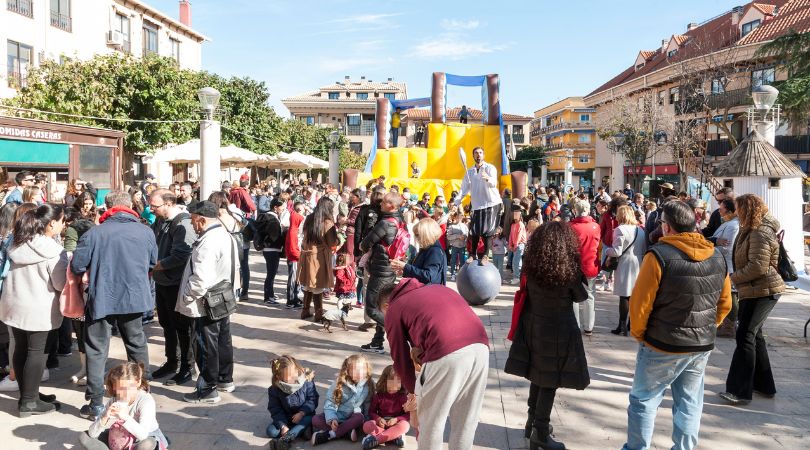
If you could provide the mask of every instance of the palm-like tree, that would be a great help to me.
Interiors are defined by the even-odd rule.
[[[757,53],[761,56],[768,56],[776,58],[787,70],[789,79],[775,84],[780,91],[778,100],[786,117],[790,122],[794,132],[805,122],[810,114],[810,32],[800,33],[791,30],[786,34],[762,46]]]

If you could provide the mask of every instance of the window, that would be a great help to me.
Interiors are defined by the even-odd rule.
[[[171,53],[171,57],[177,62],[179,63],[180,61],[180,41],[176,39],[170,38]]]
[[[27,17],[33,17],[32,0],[7,0],[7,10],[14,12]]]
[[[677,48],[671,50],[667,53],[667,57],[670,58],[674,57],[677,54],[678,50]]]
[[[349,145],[349,149],[353,152],[359,154],[363,153],[362,152],[362,142],[350,142]]]
[[[589,163],[590,157],[590,156],[586,154],[581,154],[583,155],[579,155],[578,158],[579,163],[585,164]]]
[[[741,36],[745,36],[751,32],[759,26],[761,22],[762,21],[758,19],[753,21],[746,23],[742,25],[742,29]]]
[[[70,0],[50,0],[51,26],[70,32],[72,28],[70,6]]]
[[[642,63],[635,66],[636,71],[637,70],[639,70],[645,66],[645,63]]]
[[[81,145],[79,148],[79,175],[81,179],[92,183],[95,187],[105,189],[111,188],[112,152],[110,148],[97,146]]]
[[[757,87],[763,85],[771,85],[775,80],[775,70],[772,66],[771,68],[761,69],[752,71],[751,77],[752,75],[751,86],[752,88]]]
[[[590,114],[580,114],[580,122],[589,122],[590,120]]]
[[[339,92],[329,92],[328,95],[328,99],[332,100],[336,100],[339,99]]]
[[[584,144],[591,143],[591,135],[589,134],[579,134],[578,137],[578,142],[582,144]]]
[[[28,70],[32,63],[33,53],[32,47],[13,41],[9,40],[7,44],[7,61],[8,79],[9,87],[15,88],[25,86],[25,80]]]
[[[388,99],[389,100],[395,100],[396,98],[396,93],[384,93],[384,98]]]
[[[523,134],[523,125],[512,125],[512,134]]]
[[[360,114],[351,114],[347,115],[347,124],[350,126],[359,126],[361,121],[361,117]]]
[[[158,53],[158,27],[150,23],[144,21],[143,26],[143,51],[144,55],[154,53]]]
[[[123,40],[122,51],[128,53],[131,51],[130,38],[130,22],[129,17],[123,14],[116,14],[113,26],[113,30],[119,32],[123,36]]]
[[[725,93],[725,88],[724,86],[726,82],[725,76],[720,78],[716,78],[712,80],[711,85],[711,92],[713,95]]]
[[[674,87],[669,89],[669,104],[674,104],[678,102],[679,102],[680,98],[679,91],[679,87]]]
[[[357,93],[356,95],[358,100],[367,100],[368,98],[368,93],[364,92],[362,93]]]
[[[666,91],[662,90],[661,90],[657,92],[658,105],[663,105],[665,100],[666,95]]]
[[[314,125],[315,121],[315,120],[314,116],[301,116],[299,119],[303,122],[308,125]]]

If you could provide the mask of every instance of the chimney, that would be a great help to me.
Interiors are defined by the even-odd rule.
[[[347,76],[344,76],[344,80],[348,81],[350,80],[350,76],[349,75],[345,75]]]
[[[687,25],[687,32],[695,29],[698,27],[698,23],[692,22]]]
[[[393,79],[394,78],[390,77],[386,80],[390,82],[391,81],[393,81]]]
[[[666,50],[668,44],[668,40],[666,39],[662,39],[661,44],[661,51],[663,54]]]
[[[191,16],[191,3],[187,0],[180,0],[179,5],[179,21],[183,24],[189,27],[193,26],[192,25]]]
[[[735,27],[739,25],[739,22],[743,14],[744,10],[744,6],[737,6],[732,9],[731,13],[731,17],[732,25],[733,26]]]
[[[366,78],[366,76],[361,76],[361,80],[365,80]]]

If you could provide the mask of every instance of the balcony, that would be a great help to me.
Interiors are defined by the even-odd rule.
[[[67,32],[72,32],[72,20],[70,16],[64,15],[54,11],[51,11],[51,16],[50,20],[51,26]]]
[[[375,123],[371,121],[366,121],[359,125],[348,125],[346,128],[346,134],[349,136],[373,136],[375,129]]]
[[[24,16],[31,18],[33,18],[32,0],[7,0],[7,10],[11,11]]]
[[[575,122],[563,122],[540,128],[532,130],[533,136],[535,132],[539,134],[544,134],[561,129],[588,129],[596,127],[592,122]]]
[[[505,133],[504,135],[504,139],[505,143],[510,144],[508,143],[513,142],[516,144],[521,144],[525,143],[525,135],[522,133],[518,133],[510,135]]]
[[[706,155],[710,156],[727,156],[732,150],[730,141],[726,139],[719,139],[717,140],[711,140],[707,141]]]
[[[776,136],[775,145],[776,143],[776,148],[785,154],[810,154],[810,135],[803,135],[799,136]]]
[[[751,92],[750,88],[741,88],[743,89],[730,90],[723,93],[715,94],[710,95],[707,99],[707,104],[710,109],[714,110],[721,109],[725,109],[738,106],[742,106],[753,105],[753,101],[751,97]]]
[[[563,143],[553,143],[543,146],[547,150],[570,149],[592,149],[595,145],[592,143],[575,143],[571,144]]]

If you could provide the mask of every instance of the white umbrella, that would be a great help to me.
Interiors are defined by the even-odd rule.
[[[299,160],[307,164],[308,168],[313,169],[325,169],[329,167],[329,163],[325,161],[311,155],[306,155],[301,153],[296,150],[288,155],[289,159]]]
[[[232,164],[236,165],[243,164],[253,165],[255,163],[262,161],[264,156],[245,149],[231,145],[220,148],[220,158],[221,164]]]
[[[156,152],[152,158],[152,161],[157,162],[163,162],[179,164],[186,163],[198,163],[200,160],[200,139],[194,139],[182,144],[173,146]]]

